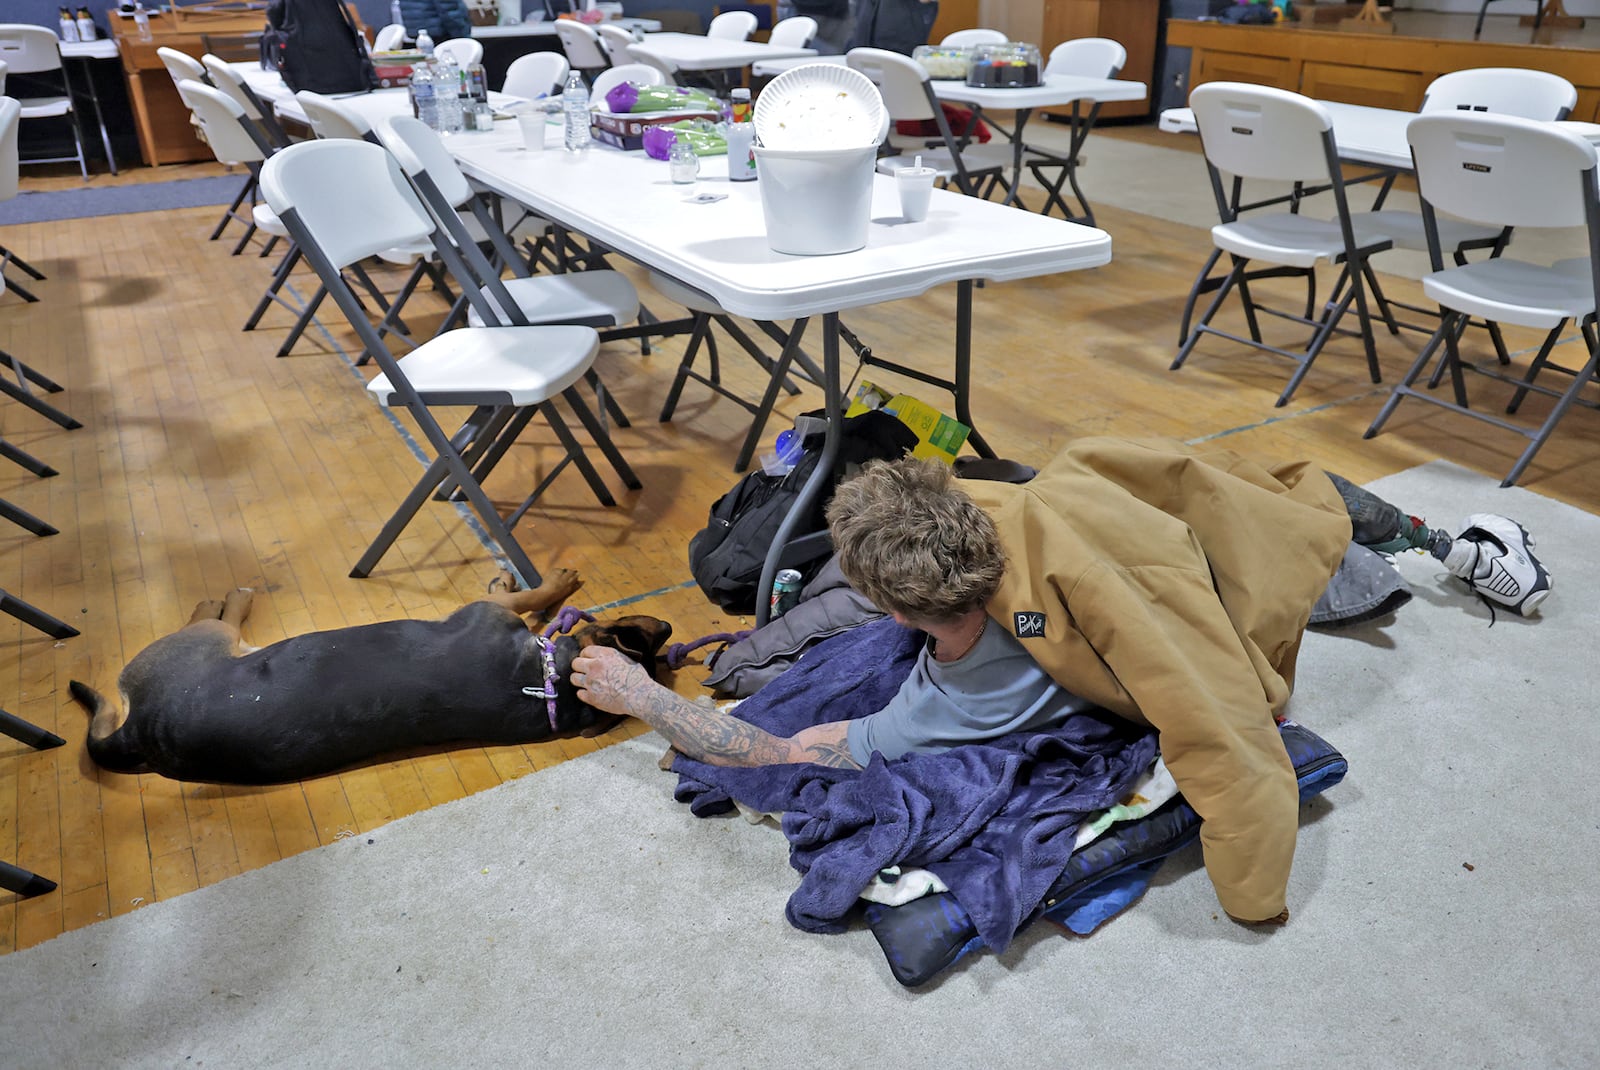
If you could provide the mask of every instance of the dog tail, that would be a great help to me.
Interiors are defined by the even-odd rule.
[[[117,711],[100,692],[77,680],[70,680],[69,693],[92,717],[86,743],[88,752],[97,765],[114,772],[133,773],[146,771],[146,764],[120,727],[116,727]]]

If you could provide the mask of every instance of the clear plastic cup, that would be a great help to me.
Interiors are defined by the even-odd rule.
[[[911,167],[898,170],[895,174],[903,217],[908,223],[926,219],[937,170],[930,167]]]
[[[526,110],[517,113],[517,120],[525,150],[535,152],[544,151],[547,126],[545,113],[541,110]]]

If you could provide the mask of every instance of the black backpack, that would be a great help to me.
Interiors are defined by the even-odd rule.
[[[370,91],[378,84],[364,40],[342,0],[271,0],[267,8],[267,23],[260,40],[262,69],[277,70],[291,90],[332,94]]]
[[[806,450],[791,472],[781,477],[757,471],[748,474],[712,506],[706,527],[690,540],[688,558],[694,580],[711,601],[731,613],[753,613],[760,593],[758,589],[765,558],[779,527],[818,462],[822,434],[806,437]],[[840,461],[858,465],[872,459],[894,459],[905,455],[919,442],[915,433],[886,412],[870,411],[843,421]],[[830,483],[791,533],[795,538],[826,530],[824,510],[833,488]],[[788,562],[807,578],[818,571],[832,551],[826,539],[818,539],[810,559]]]

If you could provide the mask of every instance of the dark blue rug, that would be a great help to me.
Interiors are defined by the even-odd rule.
[[[241,187],[246,177],[242,174],[96,188],[92,187],[51,192],[25,191],[10,201],[0,202],[0,225],[46,222],[67,219],[229,204]]]

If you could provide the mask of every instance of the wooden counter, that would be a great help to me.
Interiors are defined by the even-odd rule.
[[[1522,67],[1548,71],[1570,80],[1579,91],[1572,119],[1600,122],[1600,56],[1595,50],[1342,32],[1286,25],[1242,26],[1174,19],[1167,22],[1167,43],[1192,48],[1189,86],[1217,80],[1244,81],[1293,90],[1314,98],[1403,110],[1416,110],[1428,85],[1441,74],[1474,67]]]
[[[213,159],[210,149],[196,137],[188,108],[184,105],[156,50],[160,47],[171,47],[199,59],[207,50],[207,37],[260,33],[266,22],[263,10],[216,13],[181,11],[150,16],[151,40],[142,41],[133,18],[121,18],[113,8],[105,13],[106,22],[119,49],[142,156],[147,164],[154,165]]]

